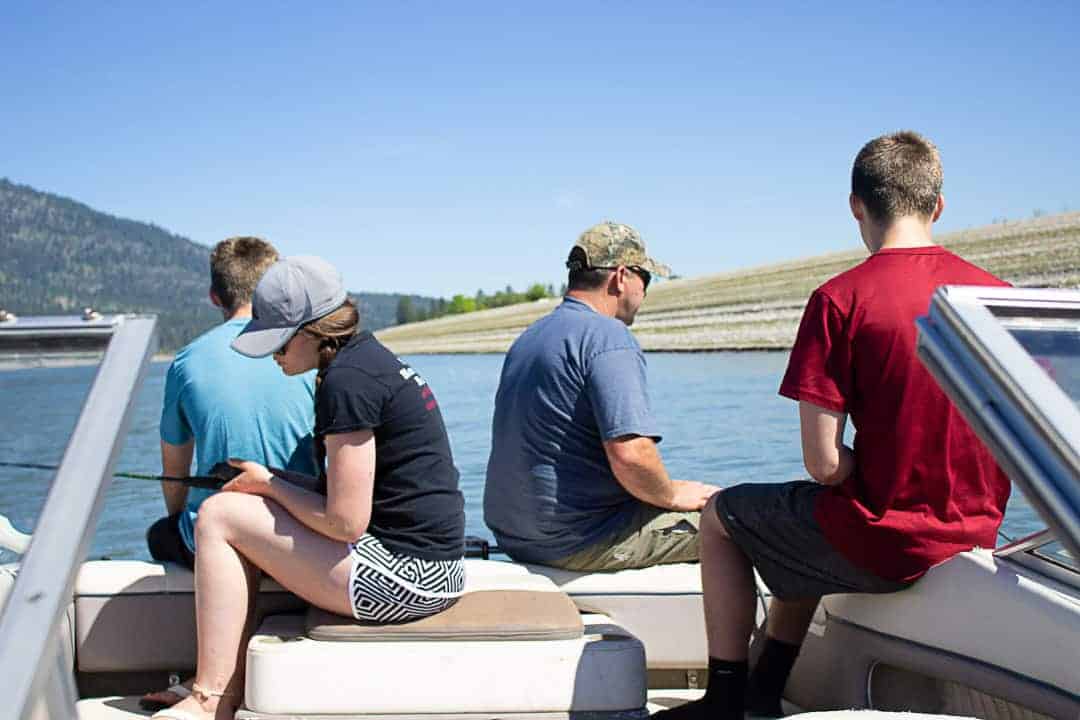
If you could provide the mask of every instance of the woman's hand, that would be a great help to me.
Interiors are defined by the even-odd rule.
[[[221,491],[232,492],[239,492],[264,496],[268,496],[271,492],[271,481],[274,476],[265,466],[253,461],[246,461],[235,459],[229,459],[228,464],[242,472],[222,487]]]

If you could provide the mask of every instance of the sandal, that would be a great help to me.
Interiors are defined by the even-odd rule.
[[[208,690],[204,688],[197,683],[192,683],[192,688],[187,694],[192,697],[202,706],[213,697],[235,697],[236,693]],[[151,716],[151,720],[201,720],[197,716],[187,710],[179,709],[174,707],[170,707],[157,712]]]
[[[139,706],[144,710],[153,712],[166,709],[179,702],[191,694],[191,690],[181,683],[176,683],[161,691],[155,691],[153,694],[169,692],[178,697],[179,699],[172,703],[167,703],[162,701],[149,699],[145,696],[139,700]]]

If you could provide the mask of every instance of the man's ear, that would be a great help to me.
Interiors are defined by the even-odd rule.
[[[945,200],[943,194],[939,194],[937,200],[935,209],[931,218],[931,223],[935,222],[939,219],[942,214],[945,207]]]
[[[223,308],[224,306],[222,302],[213,289],[210,289],[208,294],[211,302],[214,306],[219,308]]]
[[[860,223],[864,221],[866,214],[866,209],[864,203],[853,193],[849,193],[849,207],[856,221]]]
[[[619,294],[619,284],[618,273],[617,269],[609,274],[605,287],[608,295],[617,297]]]

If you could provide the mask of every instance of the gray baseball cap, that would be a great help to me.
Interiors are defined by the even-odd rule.
[[[326,261],[314,256],[292,256],[278,261],[265,272],[255,288],[252,307],[252,319],[231,344],[232,348],[245,356],[258,358],[270,355],[284,346],[303,325],[326,315],[345,303],[347,296],[340,273]]]

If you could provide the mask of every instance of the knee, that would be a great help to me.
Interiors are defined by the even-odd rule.
[[[702,535],[710,540],[717,541],[731,540],[724,525],[719,516],[720,508],[718,504],[719,492],[711,497],[703,509],[701,514],[700,529]]]
[[[199,507],[195,523],[195,532],[197,545],[200,538],[212,535],[224,535],[232,523],[232,519],[238,516],[248,496],[241,493],[224,492],[215,494],[204,501]]]

